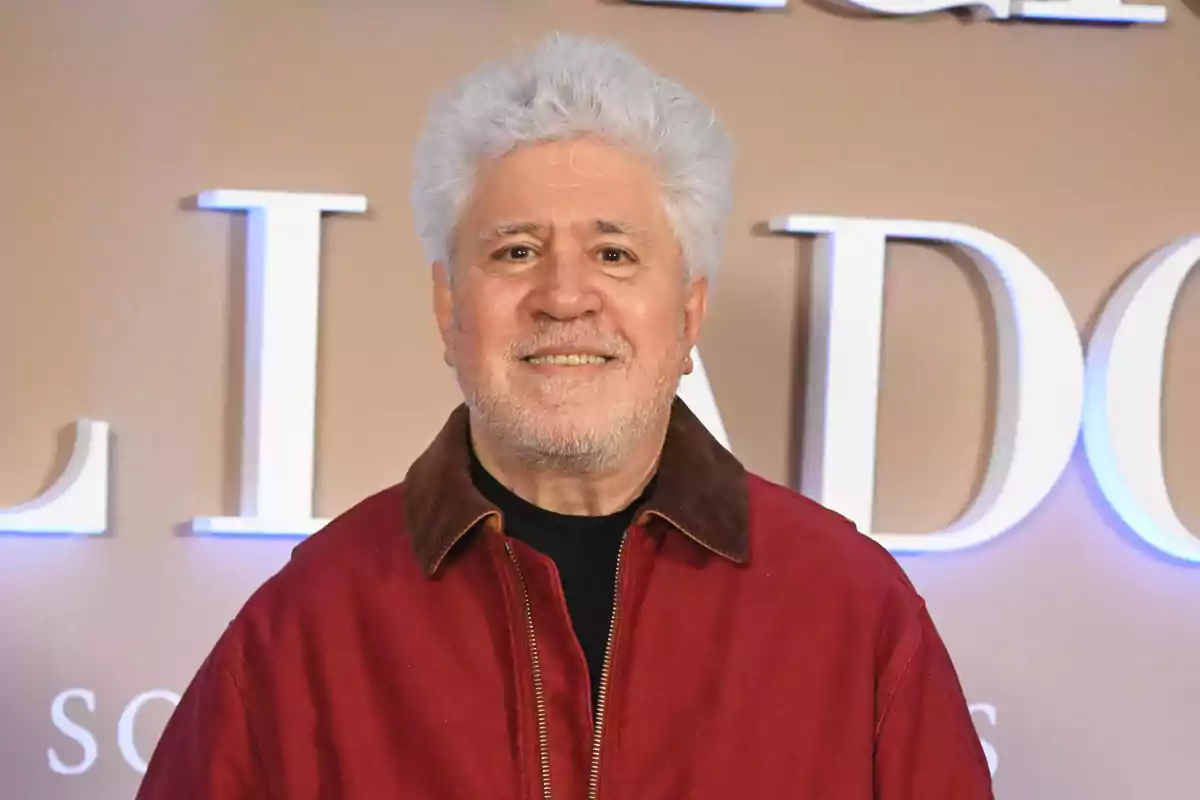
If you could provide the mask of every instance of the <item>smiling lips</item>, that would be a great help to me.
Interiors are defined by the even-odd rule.
[[[608,356],[588,353],[565,353],[563,354],[551,354],[533,355],[525,357],[521,360],[533,365],[575,366],[590,365],[602,365],[608,363],[612,358]]]

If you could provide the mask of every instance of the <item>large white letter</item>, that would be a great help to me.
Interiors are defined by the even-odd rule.
[[[143,760],[137,751],[134,740],[135,727],[137,714],[143,705],[150,700],[162,700],[177,706],[180,701],[180,696],[176,693],[164,690],[152,690],[138,695],[127,705],[119,719],[117,735],[119,748],[126,762],[136,771],[140,774],[145,774],[148,766],[147,761]]]
[[[994,745],[980,735],[981,743],[989,769],[990,775],[994,778],[998,769],[999,755]],[[993,727],[997,725],[997,710],[994,705],[982,703],[968,705],[969,714],[983,713]]]
[[[1162,451],[1162,393],[1165,349],[1171,313],[1183,282],[1200,257],[1200,235],[1176,241],[1148,258],[1126,278],[1103,309],[1088,349],[1088,383],[1084,422],[1085,450],[1098,482],[1107,499],[1134,532],[1155,548],[1182,560],[1200,563],[1200,540],[1188,531],[1172,507],[1165,480]]]
[[[45,492],[30,501],[0,510],[0,532],[26,534],[73,534],[96,535],[104,533],[107,527],[109,483],[109,427],[104,421],[79,420],[74,423],[74,442],[71,456],[63,472]]]
[[[853,8],[865,9],[877,14],[902,16],[917,15],[946,10],[962,8],[970,10],[979,17],[986,19],[990,18],[1007,19],[1011,14],[1012,0],[833,0],[836,4]]]
[[[75,723],[65,715],[65,702],[72,698],[79,698],[84,701],[89,711],[94,713],[96,709],[95,695],[92,691],[84,689],[71,689],[58,694],[52,702],[51,711],[52,722],[60,731],[78,743],[83,749],[83,758],[77,765],[67,766],[52,747],[47,750],[49,765],[53,772],[64,775],[79,775],[89,770],[96,761],[98,751],[96,739],[89,730]]]
[[[958,8],[969,9],[982,19],[1032,18],[1041,20],[1126,23],[1164,23],[1167,17],[1166,7],[1158,5],[1125,4],[1119,0],[833,0],[840,5],[867,10],[876,14],[905,16],[922,14]]]
[[[1059,21],[1126,23],[1164,23],[1168,17],[1165,6],[1145,4],[1126,4],[1118,0],[1015,0],[1012,15],[1025,18]]]
[[[812,326],[810,330],[801,491],[848,517],[892,552],[956,551],[993,539],[1020,521],[1044,499],[1068,463],[1079,431],[1084,378],[1082,349],[1070,312],[1049,278],[1024,254],[1010,243],[979,229],[953,223],[792,215],[770,221],[774,231],[817,235],[817,252],[812,275]],[[950,243],[965,249],[986,280],[997,320],[998,398],[990,462],[981,491],[963,515],[945,530],[929,534],[873,533],[873,504],[885,251],[888,238]]]
[[[212,190],[197,196],[200,209],[247,210],[245,377],[240,517],[199,517],[192,522],[194,532],[231,535],[308,535],[325,524],[312,516],[314,472],[320,233],[322,212],[364,212],[368,203],[363,196],[227,190]]]

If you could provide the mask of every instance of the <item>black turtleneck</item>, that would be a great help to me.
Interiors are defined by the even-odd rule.
[[[593,708],[597,706],[600,681],[613,611],[617,563],[622,537],[638,508],[652,490],[652,480],[641,496],[622,511],[603,516],[581,516],[561,514],[544,509],[526,501],[504,486],[482,467],[471,449],[471,476],[476,487],[484,497],[501,509],[506,534],[525,543],[553,561],[559,574],[573,629],[584,653],[590,678]]]

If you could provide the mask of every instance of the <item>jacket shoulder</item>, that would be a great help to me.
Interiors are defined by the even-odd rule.
[[[795,570],[808,575],[819,575],[829,586],[871,595],[881,600],[886,595],[902,595],[907,602],[920,606],[922,602],[901,566],[894,556],[875,540],[860,531],[854,522],[843,515],[794,490],[747,472],[747,488],[749,503],[749,524],[754,561],[787,572]]]
[[[330,571],[358,566],[378,568],[395,566],[397,559],[412,552],[404,521],[404,506],[405,484],[399,483],[388,487],[360,501],[328,522],[324,527],[297,544],[284,571]]]
[[[279,633],[296,625],[319,624],[320,620],[335,618],[358,598],[376,594],[393,581],[417,578],[418,570],[404,522],[404,484],[395,484],[364,499],[332,519],[325,526],[295,545],[286,563],[255,590],[229,625],[256,639],[276,639]]]

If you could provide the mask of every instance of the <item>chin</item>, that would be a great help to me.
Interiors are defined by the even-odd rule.
[[[505,439],[533,460],[543,462],[559,462],[562,466],[584,470],[607,469],[626,452],[638,426],[629,414],[623,414],[611,407],[599,408],[558,404],[551,406],[532,403],[525,407],[525,412],[505,420],[496,420]]]
[[[569,471],[580,472],[602,472],[610,469],[621,462],[628,449],[629,441],[621,428],[602,430],[591,428],[568,429],[539,426],[535,428],[526,428],[513,443],[528,461]]]
[[[623,427],[623,419],[626,415],[615,413],[612,407],[598,409],[594,403],[575,403],[568,402],[549,405],[531,404],[530,409],[533,413],[527,417],[526,424],[529,429],[538,432],[547,439],[576,440],[598,438],[606,438],[614,431]]]
[[[510,385],[501,390],[497,387],[472,387],[476,390],[468,394],[470,405],[498,438],[507,442],[534,460],[569,463],[575,468],[605,468],[628,451],[635,442],[652,429],[664,410],[669,409],[670,397],[648,396],[646,392],[635,392],[628,386],[614,387],[603,382],[577,382],[541,381],[533,386]]]

